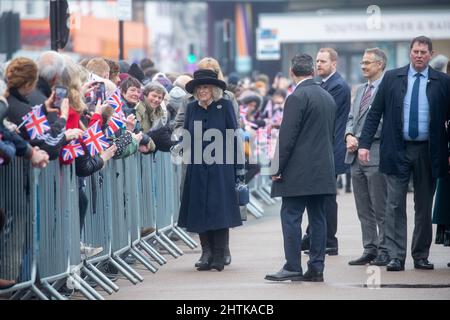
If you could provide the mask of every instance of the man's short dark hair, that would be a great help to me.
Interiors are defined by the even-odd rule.
[[[291,63],[291,68],[294,75],[298,77],[303,76],[308,76],[312,75],[314,71],[314,67],[313,58],[307,54],[301,54],[293,57]]]
[[[410,48],[411,50],[413,46],[416,42],[420,44],[425,44],[427,45],[430,52],[432,51],[432,43],[431,39],[425,36],[419,36],[412,39],[412,40],[410,44]]]

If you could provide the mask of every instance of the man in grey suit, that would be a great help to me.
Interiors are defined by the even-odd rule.
[[[280,129],[277,149],[279,164],[277,173],[273,176],[272,197],[282,197],[281,218],[283,236],[284,240],[285,264],[277,273],[266,275],[265,280],[282,281],[286,280],[323,282],[323,275],[327,234],[327,225],[325,207],[325,202],[336,194],[336,186],[333,147],[334,130],[337,107],[332,96],[317,83],[313,79],[314,67],[312,57],[305,54],[294,56],[289,74],[297,85],[295,90],[287,99],[285,103],[283,120]],[[308,269],[303,276],[301,262],[301,220],[305,208],[307,209],[311,234]]]
[[[382,123],[380,123],[370,150],[371,156],[370,160],[366,165],[359,162],[357,158],[358,143],[366,118],[383,76],[383,72],[386,66],[386,54],[378,48],[366,49],[361,62],[361,69],[368,82],[358,87],[348,119],[346,128],[345,139],[347,150],[345,163],[351,164],[351,172],[357,213],[361,224],[362,236],[364,251],[361,257],[349,262],[349,265],[365,265],[369,263],[373,265],[385,266],[389,261],[385,241],[384,222],[387,194],[387,187],[384,175],[378,171],[379,163],[379,157],[380,139]]]

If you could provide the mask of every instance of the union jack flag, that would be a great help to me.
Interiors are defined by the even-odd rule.
[[[101,152],[105,149],[109,147],[109,144],[106,139],[100,127],[99,121],[98,121],[90,127],[84,134],[83,137],[83,141],[89,151],[91,155],[91,156],[95,156],[96,154]]]
[[[74,140],[62,148],[62,159],[65,161],[73,160],[74,159],[81,155],[84,155],[85,153],[82,146],[78,140]]]
[[[24,118],[25,127],[30,137],[30,139],[34,139],[43,135],[46,131],[50,129],[48,121],[43,111],[42,107],[37,107],[32,109]]]
[[[124,122],[123,119],[120,114],[115,113],[108,122],[107,135],[108,136],[110,136],[116,132],[124,126]]]
[[[121,97],[120,88],[117,88],[110,97],[107,98],[107,103],[114,109],[115,113],[123,113],[122,109],[123,103]]]

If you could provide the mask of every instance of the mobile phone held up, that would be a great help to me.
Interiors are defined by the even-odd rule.
[[[98,100],[102,100],[99,102],[103,103],[106,99],[106,95],[105,84],[104,82],[100,82],[96,85],[95,94],[95,102],[96,104]]]
[[[56,108],[60,108],[61,106],[62,100],[68,97],[68,88],[63,86],[58,85],[56,86],[55,87],[55,94],[53,106]]]

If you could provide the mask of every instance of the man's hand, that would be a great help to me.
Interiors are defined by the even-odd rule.
[[[370,154],[369,150],[365,149],[359,149],[358,152],[358,158],[359,160],[363,165],[367,165],[370,160]]]
[[[346,138],[346,147],[349,152],[355,152],[358,148],[358,139],[355,137],[349,134]]]
[[[37,147],[33,147],[33,150],[32,155],[30,159],[32,166],[36,168],[45,168],[49,162],[49,155],[43,150],[41,150]]]
[[[81,129],[75,128],[73,129],[67,129],[65,132],[66,140],[70,141],[71,140],[79,138],[83,135],[83,131]]]
[[[282,179],[282,177],[280,173],[279,175],[270,177],[272,178],[272,181],[278,181]]]

